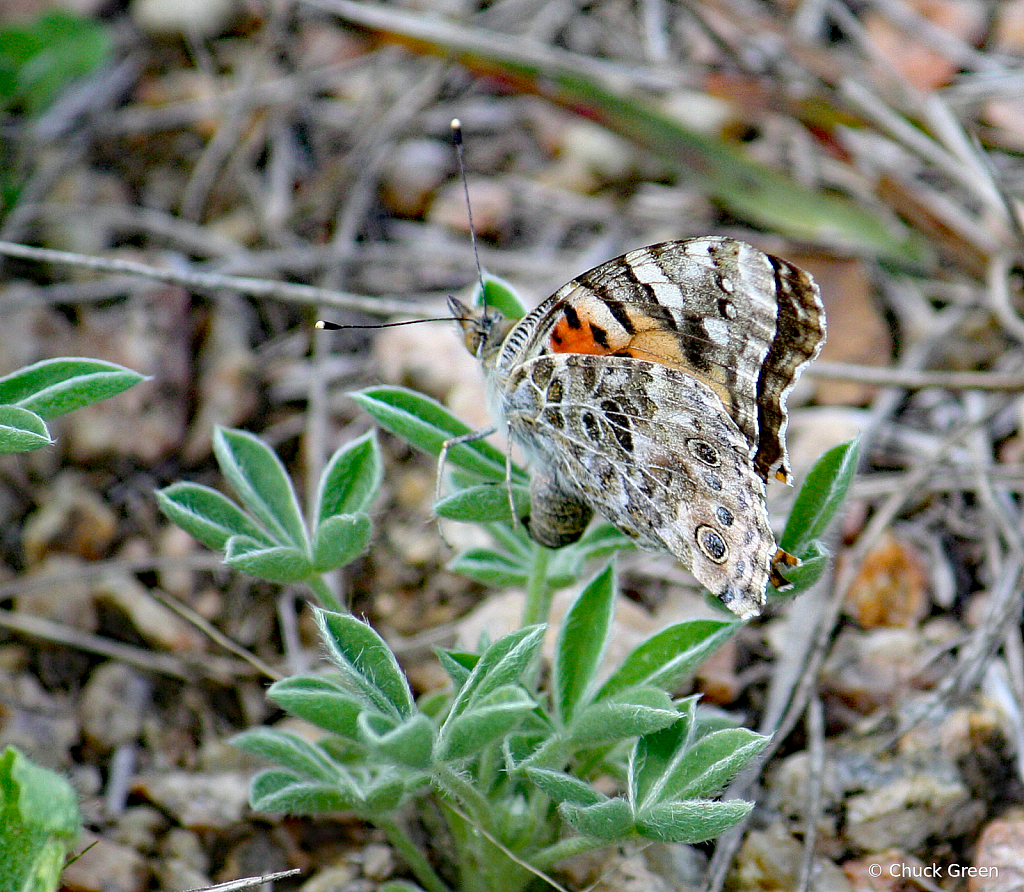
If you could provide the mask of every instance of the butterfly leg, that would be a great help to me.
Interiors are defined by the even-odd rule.
[[[535,471],[531,476],[530,487],[530,513],[527,524],[530,535],[535,541],[549,548],[559,548],[577,541],[583,533],[593,514],[593,510],[573,495],[565,492],[543,473]]]
[[[497,431],[497,427],[493,426],[485,429],[470,432],[444,441],[439,452],[435,484],[434,503],[438,502],[441,497],[444,469],[450,451],[457,446],[486,438]],[[438,530],[442,540],[447,545],[449,544],[440,525],[440,518],[436,518],[438,523]]]
[[[450,451],[457,446],[486,438],[497,431],[496,425],[485,429],[470,432],[444,441],[439,452],[435,488],[435,502],[440,500],[441,494],[444,468]]]
[[[790,567],[799,566],[801,562],[798,558],[779,548],[773,558],[770,573],[770,581],[777,591],[783,592],[793,588],[793,584],[788,581],[782,574],[777,565],[781,564]]]

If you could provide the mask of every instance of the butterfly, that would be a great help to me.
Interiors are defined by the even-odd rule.
[[[537,542],[555,549],[579,539],[595,511],[642,546],[669,551],[738,617],[749,618],[763,610],[769,580],[779,589],[787,585],[779,567],[797,565],[797,559],[777,547],[766,509],[766,481],[771,477],[792,483],[785,441],[788,395],[805,366],[817,356],[825,339],[825,316],[818,289],[810,275],[788,262],[731,238],[711,236],[651,245],[614,258],[573,279],[521,320],[510,320],[489,307],[474,311],[453,297],[449,309],[460,324],[468,350],[483,364],[492,411],[524,451],[530,473],[529,533]]]

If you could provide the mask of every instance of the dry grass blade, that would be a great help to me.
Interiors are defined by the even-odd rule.
[[[259,876],[248,877],[243,879],[235,880],[193,890],[187,892],[239,892],[279,880],[295,876],[301,873],[301,869],[295,869],[280,871]]]
[[[636,145],[645,148],[685,176],[694,177],[729,210],[749,220],[801,239],[815,241],[910,264],[921,263],[928,254],[921,242],[897,226],[840,197],[810,190],[744,155],[737,147],[696,131],[621,89],[622,77],[612,78],[613,69],[549,48],[536,48],[527,40],[508,41],[504,37],[450,23],[429,20],[385,7],[342,0],[303,0],[309,4],[334,13],[349,21],[377,31],[418,51],[454,56],[460,63],[513,82],[519,89],[532,91],[603,124]],[[623,70],[631,86],[637,86],[638,77]]]

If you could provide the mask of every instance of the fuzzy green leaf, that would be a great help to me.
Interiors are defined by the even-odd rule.
[[[529,513],[529,492],[525,486],[512,485],[512,493],[516,508],[515,518],[511,512],[509,502],[509,491],[504,482],[500,484],[483,484],[469,487],[441,499],[433,505],[436,516],[458,521],[471,523],[494,522],[509,523],[515,521]]]
[[[668,801],[708,797],[716,794],[752,759],[766,746],[770,739],[744,728],[734,728],[711,733],[689,746],[679,745],[672,758],[660,765],[659,777],[654,778],[643,770],[643,751],[648,739],[638,742],[637,751],[638,769],[635,774],[637,788],[634,792],[635,801],[640,802],[642,807]]]
[[[288,584],[308,579],[315,573],[306,553],[292,546],[268,546],[261,542],[245,536],[232,536],[226,543],[225,562],[233,569],[270,582]]]
[[[372,534],[372,522],[366,514],[340,514],[329,517],[318,526],[314,536],[312,564],[315,570],[322,573],[347,565],[366,550]]]
[[[425,771],[431,764],[434,745],[435,732],[433,724],[426,716],[420,713],[415,713],[407,719],[380,733],[374,730],[370,724],[360,722],[360,729],[364,739],[373,749],[379,758],[383,758],[399,766]]]
[[[158,505],[163,513],[172,521],[211,550],[224,551],[231,536],[243,536],[270,546],[271,541],[264,531],[232,501],[221,493],[207,486],[191,483],[175,483],[156,493]]]
[[[330,783],[311,781],[300,778],[287,771],[273,769],[259,773],[251,782],[249,797],[254,810],[268,812],[280,812],[302,815],[307,815],[351,809],[357,809],[364,805],[364,799],[353,790]]]
[[[112,29],[105,23],[61,9],[54,8],[30,18],[10,16],[0,29],[0,112],[22,111],[33,117],[43,113],[73,81],[96,70],[109,58],[113,44]]]
[[[449,722],[445,722],[440,737],[440,759],[457,760],[479,755],[486,746],[503,738],[514,729],[536,708],[536,704],[526,691],[516,685],[506,685],[492,691]]]
[[[540,768],[526,768],[525,772],[528,778],[540,788],[543,793],[556,802],[565,802],[579,806],[592,806],[608,800],[606,796],[584,781],[560,771]]]
[[[617,587],[613,568],[610,564],[582,590],[563,620],[556,644],[552,683],[555,708],[562,722],[567,725],[584,700],[603,657],[614,612]]]
[[[744,819],[754,807],[752,803],[741,800],[718,801],[702,800],[690,800],[682,802],[671,802],[661,803],[639,813],[636,819],[636,830],[642,837],[663,842],[696,843],[714,839]]]
[[[213,436],[213,448],[221,470],[242,502],[278,544],[293,546],[304,553],[308,552],[309,545],[298,501],[286,470],[277,456],[269,446],[256,436],[245,431],[218,427]]]
[[[459,691],[469,677],[473,668],[479,660],[479,656],[475,654],[469,654],[441,649],[436,649],[436,654],[442,667],[451,680],[454,691]]]
[[[591,525],[581,538],[575,543],[571,547],[579,552],[584,560],[590,560],[609,556],[618,551],[635,548],[635,544],[630,539],[609,523],[597,523]]]
[[[673,688],[731,636],[740,624],[733,621],[705,620],[693,620],[672,625],[650,637],[627,656],[619,668],[603,686],[595,699],[601,699],[637,685],[650,685],[666,689]]]
[[[295,734],[264,727],[257,727],[241,733],[232,738],[231,743],[238,748],[271,761],[301,777],[327,782],[337,781],[337,772],[334,764],[322,750]]]
[[[790,512],[785,532],[779,544],[783,549],[802,558],[804,548],[812,541],[821,538],[829,524],[842,504],[856,471],[859,455],[859,439],[854,439],[829,450],[819,458],[809,472]]]
[[[342,684],[322,675],[314,676],[291,676],[274,683],[267,691],[267,696],[288,712],[330,732],[352,739],[357,737],[356,720],[363,707]]]
[[[328,657],[341,670],[343,683],[367,705],[387,715],[402,719],[408,717],[414,710],[413,696],[406,679],[391,649],[371,626],[350,615],[317,609],[315,614],[322,638],[328,649]]]
[[[568,823],[583,836],[610,841],[621,840],[633,835],[633,814],[629,805],[623,798],[613,798],[591,806],[576,806],[566,802],[559,805],[559,811]]]
[[[679,720],[679,714],[668,695],[658,688],[641,687],[630,689],[612,698],[607,698],[589,705],[578,714],[568,729],[572,744],[578,748],[588,748],[617,743],[627,738],[651,733],[671,725]]]
[[[530,573],[529,568],[524,562],[516,561],[509,556],[486,548],[474,548],[461,553],[448,565],[450,570],[490,586],[501,588],[508,587],[523,586],[527,583]]]
[[[147,379],[143,375],[113,363],[86,358],[57,358],[35,363],[0,379],[0,405],[13,405],[34,412],[46,420],[103,400],[118,394]]]
[[[445,724],[447,726],[469,708],[479,703],[494,691],[507,685],[523,684],[529,686],[528,675],[535,671],[543,638],[544,626],[534,625],[509,633],[488,647],[474,667],[469,677],[456,696]]]
[[[0,454],[27,452],[53,443],[43,420],[37,413],[15,406],[0,405]]]
[[[62,776],[34,763],[13,747],[7,746],[0,755],[0,888],[14,892],[51,892],[60,885],[60,876],[68,850],[74,843],[81,829],[77,798],[73,788]]]
[[[791,598],[813,585],[821,576],[829,566],[832,556],[830,552],[822,542],[815,540],[803,545],[800,566],[784,569],[783,575],[793,588],[780,593],[780,597]]]
[[[322,475],[316,503],[318,507],[318,524],[322,524],[332,516],[360,514],[368,510],[380,487],[383,471],[379,447],[374,433],[370,432],[338,449],[329,462]]]
[[[413,447],[438,457],[445,442],[471,433],[471,429],[435,400],[406,388],[378,386],[351,394],[354,399],[384,428],[408,441]],[[454,447],[448,452],[447,461],[452,465],[490,482],[504,482],[506,478],[506,460],[504,454],[481,438]],[[525,474],[513,466],[513,478],[521,482],[526,479]]]
[[[472,300],[472,305],[478,307],[485,307],[490,310],[496,310],[509,319],[519,319],[526,315],[527,309],[515,288],[508,282],[490,273],[483,273],[484,290],[481,290],[479,283],[475,287]]]

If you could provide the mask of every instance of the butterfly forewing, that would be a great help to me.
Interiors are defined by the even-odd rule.
[[[510,329],[496,352],[483,358],[512,436],[526,447],[533,471],[544,475],[533,502],[537,515],[581,517],[580,504],[598,510],[622,530],[645,544],[668,549],[740,616],[759,612],[776,550],[765,507],[764,481],[772,474],[790,479],[784,436],[787,422],[786,399],[793,383],[824,342],[824,314],[816,286],[806,273],[785,261],[729,238],[708,237],[653,245],[615,258],[572,280]],[[543,541],[564,541],[543,527],[534,532]],[[543,498],[574,503],[551,507],[538,503]]]

